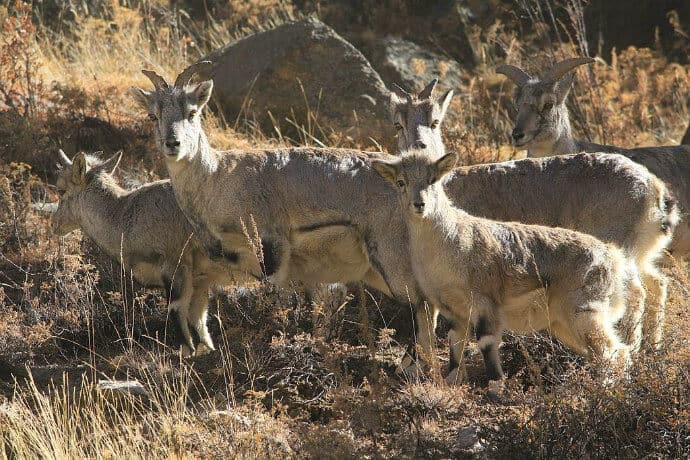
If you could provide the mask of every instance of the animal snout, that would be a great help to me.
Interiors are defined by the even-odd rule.
[[[420,140],[417,141],[412,144],[413,148],[421,149],[425,149],[427,146],[428,145],[424,142]]]
[[[165,141],[165,145],[166,147],[171,149],[179,147],[180,143],[177,139],[168,139]]]
[[[413,204],[416,212],[420,213],[424,211],[425,203],[422,201],[418,202],[414,202]]]
[[[515,143],[518,143],[525,139],[525,134],[523,131],[516,128],[512,132],[512,138]]]

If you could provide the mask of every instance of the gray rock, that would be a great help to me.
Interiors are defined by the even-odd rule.
[[[482,443],[479,437],[479,427],[475,425],[471,425],[463,428],[459,429],[456,439],[457,445],[460,449],[473,453],[477,453],[483,450],[485,447]]]
[[[281,132],[295,139],[301,139],[299,132],[285,119],[294,117],[299,125],[308,126],[308,111],[315,115],[322,130],[312,129],[314,137],[325,141],[333,131],[344,133],[358,143],[368,146],[373,145],[371,138],[387,146],[393,145],[392,132],[389,126],[387,104],[389,93],[380,77],[361,53],[329,27],[318,20],[311,18],[283,24],[271,30],[255,34],[230,43],[204,57],[215,63],[208,74],[214,81],[215,99],[229,121],[234,121],[239,116],[256,120],[264,132],[274,132],[274,122],[278,124]]]
[[[97,387],[102,391],[114,394],[127,394],[148,397],[148,392],[144,386],[140,382],[133,380],[126,381],[108,380],[99,380]]]
[[[397,37],[389,36],[377,41],[370,49],[370,58],[373,65],[387,84],[396,83],[411,91],[418,92],[428,83],[435,78],[439,79],[442,86],[449,88],[458,88],[461,82],[462,68],[454,59],[445,57],[430,51],[410,41]]]

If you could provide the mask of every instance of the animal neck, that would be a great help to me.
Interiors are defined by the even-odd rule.
[[[78,215],[80,220],[80,225],[84,233],[92,239],[107,252],[114,256],[120,253],[121,235],[125,231],[123,219],[118,211],[122,199],[130,193],[118,185],[109,174],[101,173],[93,180],[82,194],[78,203],[79,209]]]
[[[194,148],[189,151],[185,157],[179,160],[170,158],[167,162],[167,167],[173,186],[178,185],[184,182],[190,184],[197,184],[201,182],[188,182],[197,179],[202,180],[202,178],[207,177],[216,171],[218,164],[217,153],[210,145],[204,131],[200,130],[197,141],[194,145]]]
[[[422,242],[428,240],[430,231],[435,235],[442,235],[444,239],[447,236],[456,234],[458,230],[458,222],[462,220],[460,218],[467,215],[464,211],[454,206],[446,194],[441,180],[433,186],[433,193],[429,194],[424,213],[422,216],[414,215],[409,218],[411,234],[416,235],[412,240]],[[421,236],[426,233],[426,237]]]
[[[541,157],[577,153],[577,149],[576,142],[573,138],[567,109],[564,105],[559,112],[556,127],[556,135],[554,139],[540,142],[534,142],[529,145],[528,152],[528,157]]]

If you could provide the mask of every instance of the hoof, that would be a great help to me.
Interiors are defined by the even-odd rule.
[[[466,372],[463,368],[461,371],[460,367],[455,367],[457,368],[452,369],[446,377],[445,381],[448,386],[458,386],[465,382],[467,377]]]
[[[196,357],[207,355],[216,350],[214,347],[210,347],[207,345],[203,343],[199,343],[199,344],[196,348],[194,355]]]
[[[504,403],[505,384],[505,380],[503,378],[499,380],[489,380],[486,393],[488,400],[494,403]]]
[[[195,350],[190,348],[188,345],[184,344],[182,346],[181,344],[179,351],[182,358],[186,359],[190,358],[195,355]]]

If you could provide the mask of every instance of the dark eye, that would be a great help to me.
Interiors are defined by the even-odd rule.
[[[398,186],[402,188],[403,187],[405,186],[405,182],[402,180],[398,180],[397,183]]]
[[[436,181],[436,177],[434,176],[430,176],[428,180],[428,184],[431,185],[435,183]]]
[[[155,114],[151,113],[149,113],[148,116],[151,121],[156,121],[158,118]]]
[[[548,111],[552,109],[553,107],[553,103],[551,102],[546,102],[543,107],[543,111]]]
[[[430,124],[431,129],[435,129],[439,126],[440,122],[439,120],[435,120]]]
[[[191,110],[189,113],[188,118],[190,121],[196,116],[197,112],[197,110]]]
[[[397,131],[401,131],[403,128],[403,126],[399,123],[395,123],[395,128]]]

